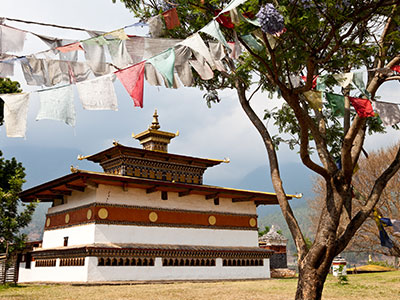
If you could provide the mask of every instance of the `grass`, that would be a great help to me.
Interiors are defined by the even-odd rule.
[[[98,285],[94,286],[80,285],[39,285],[35,284],[29,285],[7,286],[0,287],[0,299],[31,300],[72,300],[79,299],[102,300],[112,299],[116,300],[129,299],[152,300],[240,300],[255,300],[262,299],[273,300],[294,299],[297,279],[271,279],[269,280],[240,281],[202,282],[178,282],[167,284],[150,284]],[[400,299],[400,271],[382,273],[349,275],[349,283],[345,285],[339,285],[336,278],[329,275],[324,289],[323,300],[334,300],[346,299],[359,300]]]

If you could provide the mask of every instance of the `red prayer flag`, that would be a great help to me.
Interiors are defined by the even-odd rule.
[[[400,73],[400,65],[394,65],[396,66],[392,66],[390,69],[399,73]]]
[[[173,8],[169,10],[162,13],[163,16],[165,20],[165,23],[168,30],[173,29],[180,26],[180,23],[176,8]]]
[[[317,80],[318,76],[314,75],[312,82],[312,89],[315,89],[317,84]],[[305,82],[307,82],[307,76],[301,76],[302,80]]]
[[[118,78],[124,86],[133,100],[134,102],[134,106],[137,106],[143,108],[143,100],[144,78],[144,69],[145,61],[142,62],[135,65],[119,71],[115,72]]]
[[[84,50],[81,45],[80,42],[77,42],[75,43],[70,44],[63,46],[55,48],[63,53],[67,53],[68,52],[80,50],[84,51]]]
[[[232,23],[229,12],[225,12],[227,13],[222,14],[216,18],[216,21],[225,27],[231,29],[235,27],[236,26]],[[216,17],[220,11],[221,13],[221,10],[215,10],[214,13]]]
[[[370,101],[367,99],[360,98],[348,97],[349,98],[351,103],[355,109],[357,113],[360,117],[374,117],[375,115]]]

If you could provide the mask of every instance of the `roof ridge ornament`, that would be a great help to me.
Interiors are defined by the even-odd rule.
[[[156,130],[160,129],[160,127],[158,119],[157,109],[155,109],[155,111],[153,115],[153,119],[152,123],[149,128],[149,129]]]

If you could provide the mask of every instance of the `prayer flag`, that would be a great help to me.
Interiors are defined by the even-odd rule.
[[[36,120],[48,119],[53,120],[62,121],[71,126],[75,126],[76,120],[76,115],[74,105],[74,95],[72,85],[68,85],[66,86],[60,87],[44,90],[38,92],[40,99],[40,108]]]
[[[84,41],[82,41],[86,44],[97,44],[101,46],[108,45],[109,43],[105,38],[103,35],[99,35],[91,38]]]
[[[133,63],[132,59],[128,52],[126,48],[126,42],[125,40],[113,39],[115,40],[110,40],[110,42],[108,46],[109,52],[113,63],[117,68],[121,69],[125,68]]]
[[[213,60],[209,51],[209,50],[199,34],[200,33],[196,33],[177,44],[179,45],[183,45],[188,47],[196,52],[206,59],[206,61],[210,64],[213,69],[214,65]]]
[[[220,27],[217,21],[214,19],[201,29],[199,31],[203,32],[213,37],[223,44],[223,45],[229,49],[230,49],[229,44],[228,46],[227,42],[220,29]]]
[[[263,50],[264,49],[263,45],[261,45],[253,35],[249,34],[241,36],[241,37],[247,44],[249,46],[255,50],[259,52]]]
[[[112,73],[107,75],[95,78],[95,79],[80,82],[76,84],[80,100],[84,109],[89,110],[118,110],[117,98],[115,92],[113,81],[115,77],[114,73]]]
[[[327,76],[325,75],[321,75],[323,76],[318,76],[316,79],[316,90],[318,91],[322,91],[323,93],[326,89],[326,82]]]
[[[346,88],[353,80],[354,73],[343,73],[341,74],[334,74],[333,76],[336,81],[344,88]]]
[[[358,98],[353,97],[349,97],[351,103],[355,109],[357,113],[360,117],[373,117],[375,116],[371,103],[368,99]]]
[[[30,93],[19,93],[17,94],[4,94],[0,95],[0,97],[4,102],[4,119],[6,130],[7,137],[25,137],[27,120],[28,108],[29,99]]]
[[[166,79],[168,84],[168,87],[173,87],[174,75],[175,53],[173,48],[171,48],[163,52],[158,55],[148,59],[148,62],[152,64]]]
[[[379,235],[381,243],[381,246],[388,247],[386,248],[391,248],[393,247],[393,243],[391,239],[389,237],[384,228],[385,225],[384,220],[388,218],[383,218],[378,214],[376,210],[373,212],[374,219],[379,230]]]
[[[317,82],[318,76],[314,75],[312,81],[312,87],[310,88],[315,89],[317,85]],[[306,81],[307,83],[307,76],[301,76],[301,77],[305,83]]]
[[[216,69],[221,72],[227,72],[227,70],[223,62],[223,60],[226,56],[226,54],[224,46],[220,42],[218,43],[209,43],[210,52],[212,57],[213,58]]]
[[[228,13],[221,14],[220,10],[215,10],[214,14],[216,17],[216,19],[215,20],[223,26],[230,29],[233,29],[235,26],[232,22],[230,18],[230,14]]]
[[[385,126],[392,126],[398,123],[400,123],[400,113],[399,104],[390,103],[375,101],[373,103],[374,108],[379,115],[380,118]]]
[[[184,86],[191,86],[193,82],[193,78],[192,69],[189,63],[189,60],[192,55],[192,53],[191,49],[185,46],[180,45],[175,47],[175,69],[180,79]],[[215,61],[215,57],[213,57],[214,59]],[[211,45],[210,48],[211,50]]]
[[[400,73],[400,65],[394,65],[396,66],[392,66],[390,69],[399,73]]]
[[[307,91],[303,93],[306,99],[310,104],[313,109],[320,111],[322,110],[322,92],[320,91]]]
[[[25,32],[21,30],[4,25],[0,25],[0,53],[14,52],[18,52],[23,50],[25,39]]]
[[[353,76],[353,83],[357,88],[360,92],[368,98],[370,98],[370,93],[366,90],[363,78],[364,72],[355,72]]]
[[[177,9],[175,7],[171,9],[162,13],[163,16],[165,21],[166,27],[166,28],[170,30],[180,26],[180,23],[179,18],[177,13]]]
[[[163,23],[161,17],[161,15],[157,15],[150,18],[147,22],[149,26],[149,32],[151,37],[160,37],[163,33]]]
[[[113,37],[121,40],[125,40],[129,39],[129,38],[125,32],[123,28],[107,33],[107,35],[111,35]]]
[[[48,74],[48,70],[47,61],[44,59],[38,59],[32,56],[30,57],[24,57],[19,60],[21,64],[22,70],[26,81],[28,85],[45,86],[50,86],[52,85],[49,78]]]
[[[110,66],[106,63],[105,50],[104,46],[97,43],[93,38],[89,40],[82,41],[82,44],[85,51],[85,55],[86,61],[89,66],[93,72],[97,76],[101,76],[110,73]]]
[[[55,48],[63,53],[67,53],[73,51],[77,51],[79,50],[84,51],[84,49],[82,47],[80,42],[75,42],[77,43],[70,44],[63,46],[62,46]]]
[[[333,114],[343,116],[344,114],[344,97],[345,96],[331,93],[325,93],[325,96],[328,102],[328,104],[327,106],[331,108],[333,110]]]
[[[120,81],[124,86],[134,102],[134,106],[143,107],[143,101],[144,79],[144,68],[145,62],[141,62],[141,63],[119,71],[115,73]]]
[[[219,14],[221,14],[229,11],[233,9],[246,2],[248,0],[231,0],[228,4]]]

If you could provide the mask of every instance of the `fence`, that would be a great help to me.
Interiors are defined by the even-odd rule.
[[[8,264],[8,268],[6,271],[6,255],[2,254],[0,254],[0,284],[4,283],[2,282],[9,283],[17,283],[18,279],[18,270],[17,261],[18,260],[14,259],[9,260]]]

